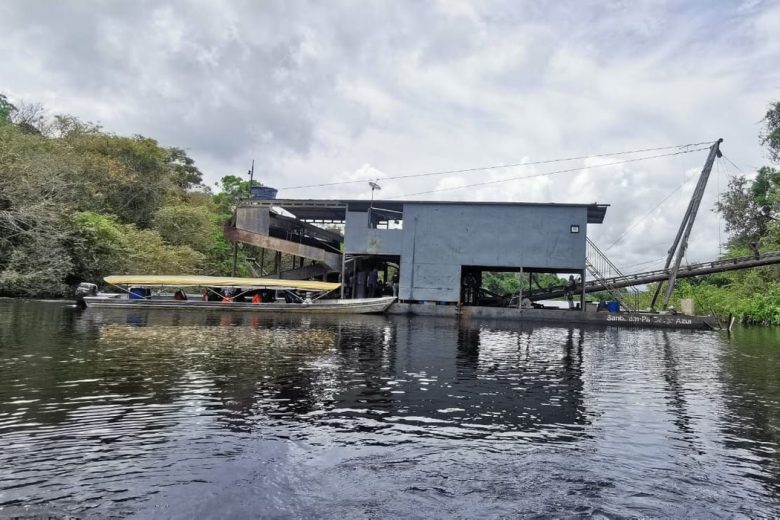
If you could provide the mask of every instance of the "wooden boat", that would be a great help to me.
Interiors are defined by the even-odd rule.
[[[129,275],[105,277],[105,281],[119,289],[120,293],[100,293],[96,295],[80,296],[79,301],[87,307],[108,308],[220,310],[255,312],[276,312],[350,314],[383,313],[395,301],[395,297],[388,297],[353,299],[325,299],[325,297],[340,287],[340,283],[275,279],[199,276]],[[273,297],[270,301],[252,302],[252,296],[261,292],[265,293],[266,301],[272,293]],[[197,294],[187,293],[187,289],[197,289]]]

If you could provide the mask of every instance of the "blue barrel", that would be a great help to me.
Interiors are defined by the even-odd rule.
[[[143,299],[147,294],[147,289],[143,288],[130,288],[129,293],[129,299],[132,300]]]
[[[620,306],[619,302],[617,301],[608,301],[607,304],[607,308],[608,312],[612,313],[616,313],[619,312]]]
[[[250,189],[250,194],[251,198],[256,199],[268,200],[275,199],[277,194],[278,190],[274,188],[265,186],[251,186]]]

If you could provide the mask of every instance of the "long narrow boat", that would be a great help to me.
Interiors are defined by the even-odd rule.
[[[340,287],[340,283],[275,279],[197,276],[128,275],[124,276],[108,276],[103,280],[119,289],[119,293],[103,293],[78,297],[86,307],[109,308],[138,308],[161,309],[224,310],[236,311],[353,314],[382,313],[395,301],[395,297],[388,297],[353,299],[324,299]],[[272,295],[271,301],[254,301],[251,297],[264,292],[266,300]],[[197,293],[187,293],[187,289],[196,289]]]

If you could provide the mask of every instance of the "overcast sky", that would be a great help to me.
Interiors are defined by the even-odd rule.
[[[604,224],[591,226],[588,234],[604,249],[630,229],[608,252],[621,267],[635,271],[635,264],[663,257],[673,238],[707,151],[609,166],[602,165],[657,152],[397,180],[381,180],[387,176],[539,161],[725,139],[721,149],[745,173],[768,162],[757,138],[768,102],[780,99],[780,2],[666,1],[525,2],[521,1],[239,1],[143,2],[4,0],[0,6],[0,89],[14,101],[41,102],[52,112],[71,113],[120,134],[141,134],[189,151],[211,184],[225,174],[244,174],[253,158],[261,182],[280,188],[357,179],[379,179],[383,198],[570,169],[579,171],[418,195],[415,199],[611,203]],[[719,222],[712,203],[737,168],[726,162],[715,167],[687,255],[690,262],[716,257],[719,245]],[[368,182],[328,187],[280,190],[280,197],[370,197]],[[650,211],[685,181],[656,211]]]

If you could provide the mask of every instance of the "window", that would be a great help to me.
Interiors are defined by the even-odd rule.
[[[579,225],[571,225],[570,228],[570,232],[573,233],[579,233],[579,229],[580,229]]]
[[[368,224],[370,229],[394,230],[403,229],[403,213],[397,211],[378,208],[369,208],[369,215]]]

